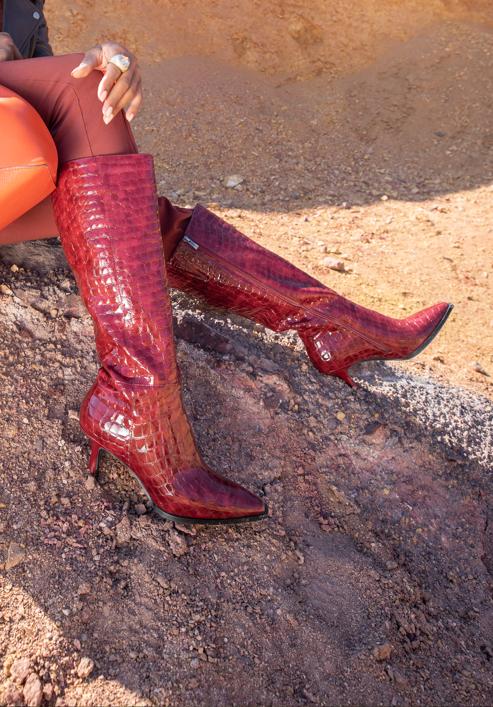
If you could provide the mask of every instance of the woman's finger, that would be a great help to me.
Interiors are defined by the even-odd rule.
[[[138,92],[129,105],[126,110],[126,117],[129,122],[133,119],[139,110],[142,102],[143,97],[142,92],[142,85],[140,80],[139,83]]]
[[[75,78],[82,78],[87,76],[96,68],[101,65],[103,59],[102,54],[102,49],[100,45],[97,45],[86,52],[79,65],[72,70],[71,75]]]
[[[107,65],[106,71],[98,86],[97,95],[101,102],[104,102],[115,85],[123,75],[121,71],[113,63],[109,62]]]
[[[132,101],[136,96],[139,89],[139,80],[136,78],[135,80],[128,90],[123,96],[115,107],[113,112],[113,116],[117,115],[120,110],[125,110],[126,107],[129,106]]]
[[[130,69],[121,76],[111,90],[109,95],[103,104],[103,115],[109,118],[116,115],[120,109],[120,103],[122,99],[129,90],[135,89],[138,79],[135,71],[131,72]]]
[[[122,98],[132,85],[134,80],[136,69],[131,69],[121,75],[109,93],[103,104],[102,111],[104,116],[112,117],[117,112],[116,108]]]

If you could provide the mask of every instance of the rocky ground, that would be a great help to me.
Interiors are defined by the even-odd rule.
[[[205,203],[263,244],[283,254],[337,290],[369,306],[400,316],[440,299],[453,301],[457,308],[439,338],[418,358],[407,363],[365,364],[354,369],[358,390],[315,372],[295,337],[274,335],[237,318],[228,318],[174,293],[178,350],[187,406],[204,458],[214,467],[266,497],[271,513],[265,521],[236,528],[184,528],[158,520],[122,465],[107,454],[98,484],[86,475],[88,444],[78,425],[78,406],[97,369],[91,325],[56,239],[0,248],[0,451],[2,486],[0,492],[0,647],[2,662],[0,704],[37,706],[160,705],[181,706],[490,704],[493,696],[493,524],[491,507],[493,334],[491,257],[492,37],[488,3],[440,2],[369,3],[305,2],[271,3],[264,18],[259,3],[210,3],[145,1],[138,16],[133,3],[106,4],[47,2],[53,38],[58,51],[79,50],[109,31],[132,44],[143,58],[147,102],[135,125],[140,146],[155,155],[160,190],[181,204]]]

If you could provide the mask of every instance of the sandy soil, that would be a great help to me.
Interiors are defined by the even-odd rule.
[[[370,307],[401,317],[440,299],[457,306],[441,336],[418,358],[404,364],[359,366],[357,393],[313,371],[297,342],[198,310],[189,300],[176,299],[177,330],[188,408],[207,461],[268,498],[272,517],[254,527],[186,532],[154,517],[120,465],[107,456],[100,485],[94,486],[84,473],[88,448],[77,422],[78,405],[96,369],[91,326],[56,241],[0,249],[0,281],[11,290],[0,295],[2,341],[0,367],[2,490],[0,494],[0,543],[4,564],[0,587],[0,649],[3,655],[3,700],[6,704],[119,705],[491,704],[493,541],[491,511],[493,337],[492,286],[493,11],[489,2],[431,1],[281,2],[144,0],[139,3],[47,2],[53,44],[59,52],[80,50],[109,35],[120,38],[138,52],[144,68],[146,101],[135,127],[141,149],[155,154],[160,190],[179,203],[208,205],[264,245],[284,255],[338,291]],[[324,261],[328,256],[344,262],[344,272],[335,272]],[[224,186],[229,175],[242,177],[237,189]]]

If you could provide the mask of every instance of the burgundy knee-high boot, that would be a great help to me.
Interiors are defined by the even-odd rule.
[[[339,377],[350,385],[355,385],[348,372],[349,366],[361,361],[379,359],[407,359],[417,355],[431,342],[445,322],[453,307],[447,303],[439,303],[403,319],[389,317],[356,304],[341,296],[284,259],[257,244],[200,204],[190,211],[174,207],[166,198],[160,197],[161,228],[169,258],[167,265],[170,286],[200,297],[208,303],[236,313],[278,332],[294,330],[299,334],[314,365],[323,373]],[[166,244],[167,237],[176,243],[180,231],[182,236],[172,254]]]
[[[90,472],[96,473],[100,449],[106,449],[123,462],[141,482],[160,514],[169,519],[197,523],[235,522],[262,518],[267,511],[262,501],[244,488],[220,476],[203,463],[183,408],[173,335],[171,307],[169,298],[152,157],[141,154],[95,156],[67,162],[60,171],[57,188],[53,196],[53,206],[63,249],[75,276],[82,299],[93,320],[97,352],[101,365],[95,381],[83,400],[80,412],[80,425],[91,441]]]

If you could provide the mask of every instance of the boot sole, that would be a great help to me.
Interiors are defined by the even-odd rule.
[[[124,465],[127,470],[140,486],[144,494],[152,505],[152,509],[155,514],[166,520],[188,525],[231,525],[240,523],[251,522],[262,520],[268,517],[268,506],[264,503],[264,512],[258,515],[243,516],[232,518],[217,519],[201,518],[195,518],[176,516],[164,511],[155,504],[139,477],[120,459],[107,449],[101,447],[98,452],[97,461],[99,465],[99,456],[102,450]]]

